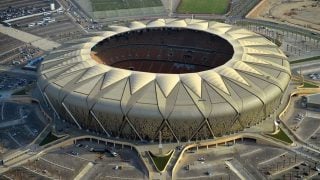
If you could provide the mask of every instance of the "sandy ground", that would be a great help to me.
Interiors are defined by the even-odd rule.
[[[307,28],[310,28],[315,30],[320,31],[320,3],[312,0],[263,0],[253,11],[248,14],[248,18],[268,20],[269,21],[280,22],[289,24],[293,24]]]

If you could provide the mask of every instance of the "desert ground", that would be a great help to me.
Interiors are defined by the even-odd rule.
[[[291,24],[307,28],[310,28],[317,31],[320,31],[320,1],[310,0],[262,0],[262,2],[247,15],[248,18],[259,19],[271,21]]]

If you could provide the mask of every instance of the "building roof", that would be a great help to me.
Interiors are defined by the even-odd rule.
[[[285,55],[277,46],[265,38],[250,31],[219,22],[190,19],[159,19],[146,23],[134,21],[128,27],[122,26],[110,26],[111,31],[102,32],[95,37],[80,39],[69,44],[70,46],[58,49],[52,52],[50,56],[42,64],[39,71],[40,75],[40,84],[43,89],[50,84],[58,89],[66,91],[70,93],[92,97],[92,101],[97,102],[99,98],[104,95],[98,92],[116,86],[124,93],[115,92],[108,90],[109,96],[113,96],[114,99],[120,99],[123,106],[129,106],[130,103],[146,103],[157,104],[159,110],[163,111],[161,103],[169,103],[165,100],[161,101],[160,97],[168,98],[170,95],[179,91],[176,101],[177,104],[184,104],[195,103],[202,114],[208,114],[203,106],[204,102],[200,101],[193,101],[196,99],[207,99],[213,102],[217,100],[211,99],[211,92],[208,88],[212,88],[219,93],[228,104],[240,111],[243,105],[243,98],[247,96],[252,95],[259,99],[263,104],[268,102],[268,97],[273,97],[284,91],[290,79],[291,74],[289,64]],[[211,33],[219,36],[227,40],[234,47],[234,54],[232,58],[223,65],[212,69],[195,73],[177,74],[158,74],[154,73],[133,71],[122,69],[100,64],[92,59],[90,55],[91,49],[100,41],[116,34],[133,30],[148,28],[149,27],[168,27],[187,28]],[[139,101],[126,101],[125,95],[128,90],[131,97],[140,90],[145,90],[144,98]],[[156,88],[148,88],[152,81]],[[176,90],[178,86],[185,87],[182,89]],[[121,83],[126,79],[129,83]],[[193,102],[186,100],[191,98]],[[155,98],[157,102],[153,102]]]

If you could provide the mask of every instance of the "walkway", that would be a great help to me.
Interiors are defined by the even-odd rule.
[[[29,33],[15,29],[10,27],[5,27],[7,26],[0,25],[0,32],[9,36],[13,38],[17,39],[26,43],[30,43],[31,44],[35,47],[37,47],[45,51],[49,51],[60,46],[60,44],[46,39],[42,38],[38,36],[33,35]]]

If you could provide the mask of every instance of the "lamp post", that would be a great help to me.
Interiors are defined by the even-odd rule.
[[[163,149],[162,140],[162,133],[163,132],[159,131],[159,154],[162,154],[162,147]]]

